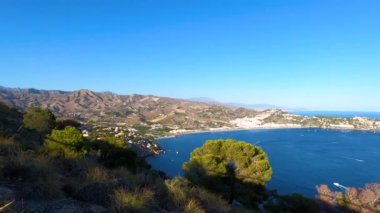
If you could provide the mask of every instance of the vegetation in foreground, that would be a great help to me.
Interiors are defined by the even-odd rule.
[[[84,138],[79,130],[65,122],[57,123],[54,116],[46,110],[33,108],[22,114],[5,106],[0,104],[0,211],[13,212],[173,212],[252,212],[263,210],[270,212],[318,212],[323,209],[331,211],[364,211],[369,208],[379,210],[379,203],[370,199],[380,194],[380,187],[371,187],[357,191],[353,189],[347,194],[341,194],[329,191],[329,200],[321,194],[327,190],[320,190],[319,201],[306,198],[300,195],[279,196],[274,192],[265,191],[265,184],[270,180],[272,172],[267,156],[261,148],[242,142],[231,140],[210,141],[193,152],[189,161],[184,164],[185,176],[169,179],[161,172],[154,170],[122,141],[113,137],[102,140],[95,140]]]
[[[260,148],[244,142],[240,142],[230,139],[228,140],[211,140],[207,142],[201,147],[194,150],[191,154],[189,162],[184,163],[183,167],[185,171],[185,177],[194,183],[205,187],[227,198],[230,204],[237,200],[246,206],[251,207],[255,207],[259,203],[266,199],[265,187],[266,183],[271,179],[272,171],[269,161],[264,151]]]

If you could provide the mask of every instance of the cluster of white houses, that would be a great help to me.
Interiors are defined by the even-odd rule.
[[[83,137],[90,137],[91,132],[96,134],[94,136],[99,140],[105,137],[113,136],[125,141],[128,147],[134,150],[141,156],[145,156],[154,154],[158,154],[162,151],[155,142],[154,137],[143,136],[139,134],[138,130],[130,127],[100,127],[96,127],[88,128],[82,127],[81,129]]]

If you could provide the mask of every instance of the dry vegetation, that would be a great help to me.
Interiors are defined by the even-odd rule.
[[[0,104],[0,128],[0,211],[11,212],[253,212],[258,211],[258,206],[229,205],[226,197],[222,197],[222,193],[216,193],[185,178],[178,178],[169,179],[161,172],[150,169],[144,159],[140,158],[116,138],[103,141],[93,141],[82,138],[74,127],[51,131],[40,140],[41,133],[23,128],[22,115],[16,111]],[[371,184],[362,189],[350,188],[346,194],[333,192],[324,186],[318,187],[320,205],[314,200],[297,195],[280,196],[269,192],[268,199],[263,201],[262,205],[267,211],[278,212],[309,212],[318,211],[320,207],[330,210],[364,212],[379,211],[380,184]]]
[[[326,185],[322,185],[317,187],[318,194],[317,199],[324,203],[326,207],[329,211],[333,211],[338,212],[338,211],[361,212],[380,212],[380,183],[371,183],[373,184],[368,184],[363,188],[349,187],[346,192],[333,191]]]

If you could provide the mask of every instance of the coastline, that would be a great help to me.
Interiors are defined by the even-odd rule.
[[[163,136],[155,138],[157,140],[172,138],[183,135],[187,135],[203,133],[225,132],[241,131],[248,130],[246,131],[253,130],[266,130],[287,129],[319,129],[326,130],[355,131],[363,131],[380,132],[380,129],[370,129],[350,128],[329,128],[312,126],[302,127],[303,126],[292,127],[288,126],[288,127],[267,127],[262,126],[264,127],[241,128],[228,128],[224,129],[196,130],[189,130],[185,132],[177,133],[165,136]]]
[[[218,132],[239,131],[243,130],[272,129],[314,128],[349,131],[380,131],[380,120],[366,117],[355,117],[351,118],[333,117],[311,117],[291,114],[277,110],[270,110],[253,117],[246,117],[230,120],[228,124],[224,124],[225,126],[214,128],[195,129],[191,130],[181,129],[174,129],[167,133],[167,135],[156,138],[157,140],[175,137],[181,135]]]

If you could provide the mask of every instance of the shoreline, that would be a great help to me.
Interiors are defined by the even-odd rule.
[[[174,138],[178,136],[185,135],[196,134],[201,133],[205,133],[224,132],[231,132],[235,131],[254,130],[258,130],[262,129],[263,130],[280,129],[284,129],[309,128],[307,127],[256,127],[254,128],[236,128],[224,129],[206,130],[191,130],[181,133],[176,133],[172,135],[160,137],[156,138],[157,140],[169,138]]]
[[[186,132],[180,133],[176,133],[171,135],[165,136],[163,136],[155,138],[157,140],[161,140],[170,138],[174,138],[178,136],[196,134],[204,133],[225,132],[241,131],[248,130],[246,131],[253,130],[266,130],[287,129],[311,129],[332,130],[336,130],[345,131],[343,130],[350,131],[365,131],[376,132],[380,132],[380,129],[360,129],[356,128],[351,129],[347,128],[333,128],[315,127],[309,126],[311,127],[263,127],[243,128],[233,128],[225,129],[205,130],[190,130]]]

